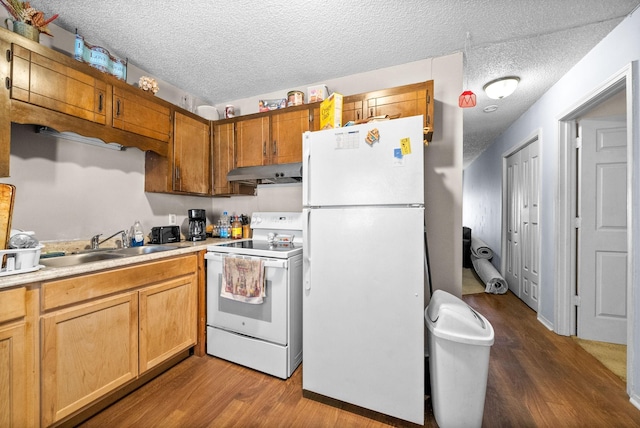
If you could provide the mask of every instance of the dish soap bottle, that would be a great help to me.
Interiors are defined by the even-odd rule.
[[[131,240],[131,247],[144,246],[144,233],[140,223],[137,219],[134,224],[131,228],[130,234]]]

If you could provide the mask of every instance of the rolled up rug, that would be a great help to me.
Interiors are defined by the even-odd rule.
[[[493,256],[493,252],[485,242],[477,238],[473,237],[471,239],[471,254],[480,259],[491,259]]]
[[[472,263],[477,274],[485,285],[485,292],[493,294],[503,294],[507,292],[508,288],[507,282],[495,268],[488,259],[478,258],[472,255]]]

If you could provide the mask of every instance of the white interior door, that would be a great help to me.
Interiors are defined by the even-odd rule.
[[[506,238],[506,259],[505,276],[510,290],[534,310],[538,310],[539,282],[539,244],[540,240],[539,221],[539,184],[540,180],[539,143],[537,138],[506,159],[506,202],[507,206],[505,230]]]
[[[505,280],[507,281],[509,288],[516,296],[520,297],[520,268],[521,264],[520,255],[520,219],[519,200],[521,196],[520,161],[521,156],[520,152],[516,152],[507,158],[506,173],[506,220],[505,225],[506,239],[505,258],[506,262],[505,271]]]
[[[587,339],[626,344],[627,270],[627,149],[626,121],[622,118],[609,120],[597,119],[581,120],[579,124],[580,148],[580,158],[578,216],[581,220],[578,230],[577,291],[579,298],[577,310],[577,335]]]

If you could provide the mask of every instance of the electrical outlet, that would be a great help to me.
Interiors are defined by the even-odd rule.
[[[176,214],[169,214],[169,225],[176,225],[177,223]]]

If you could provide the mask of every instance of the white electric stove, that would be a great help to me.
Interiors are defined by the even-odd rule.
[[[207,268],[207,353],[284,379],[289,377],[302,361],[302,212],[257,212],[252,214],[251,227],[253,236],[251,240],[207,246]],[[253,284],[253,276],[258,263],[262,270],[263,295],[258,304],[254,299],[228,292],[227,284],[247,280]],[[237,267],[240,262],[236,259],[246,260],[253,271],[246,273]]]

